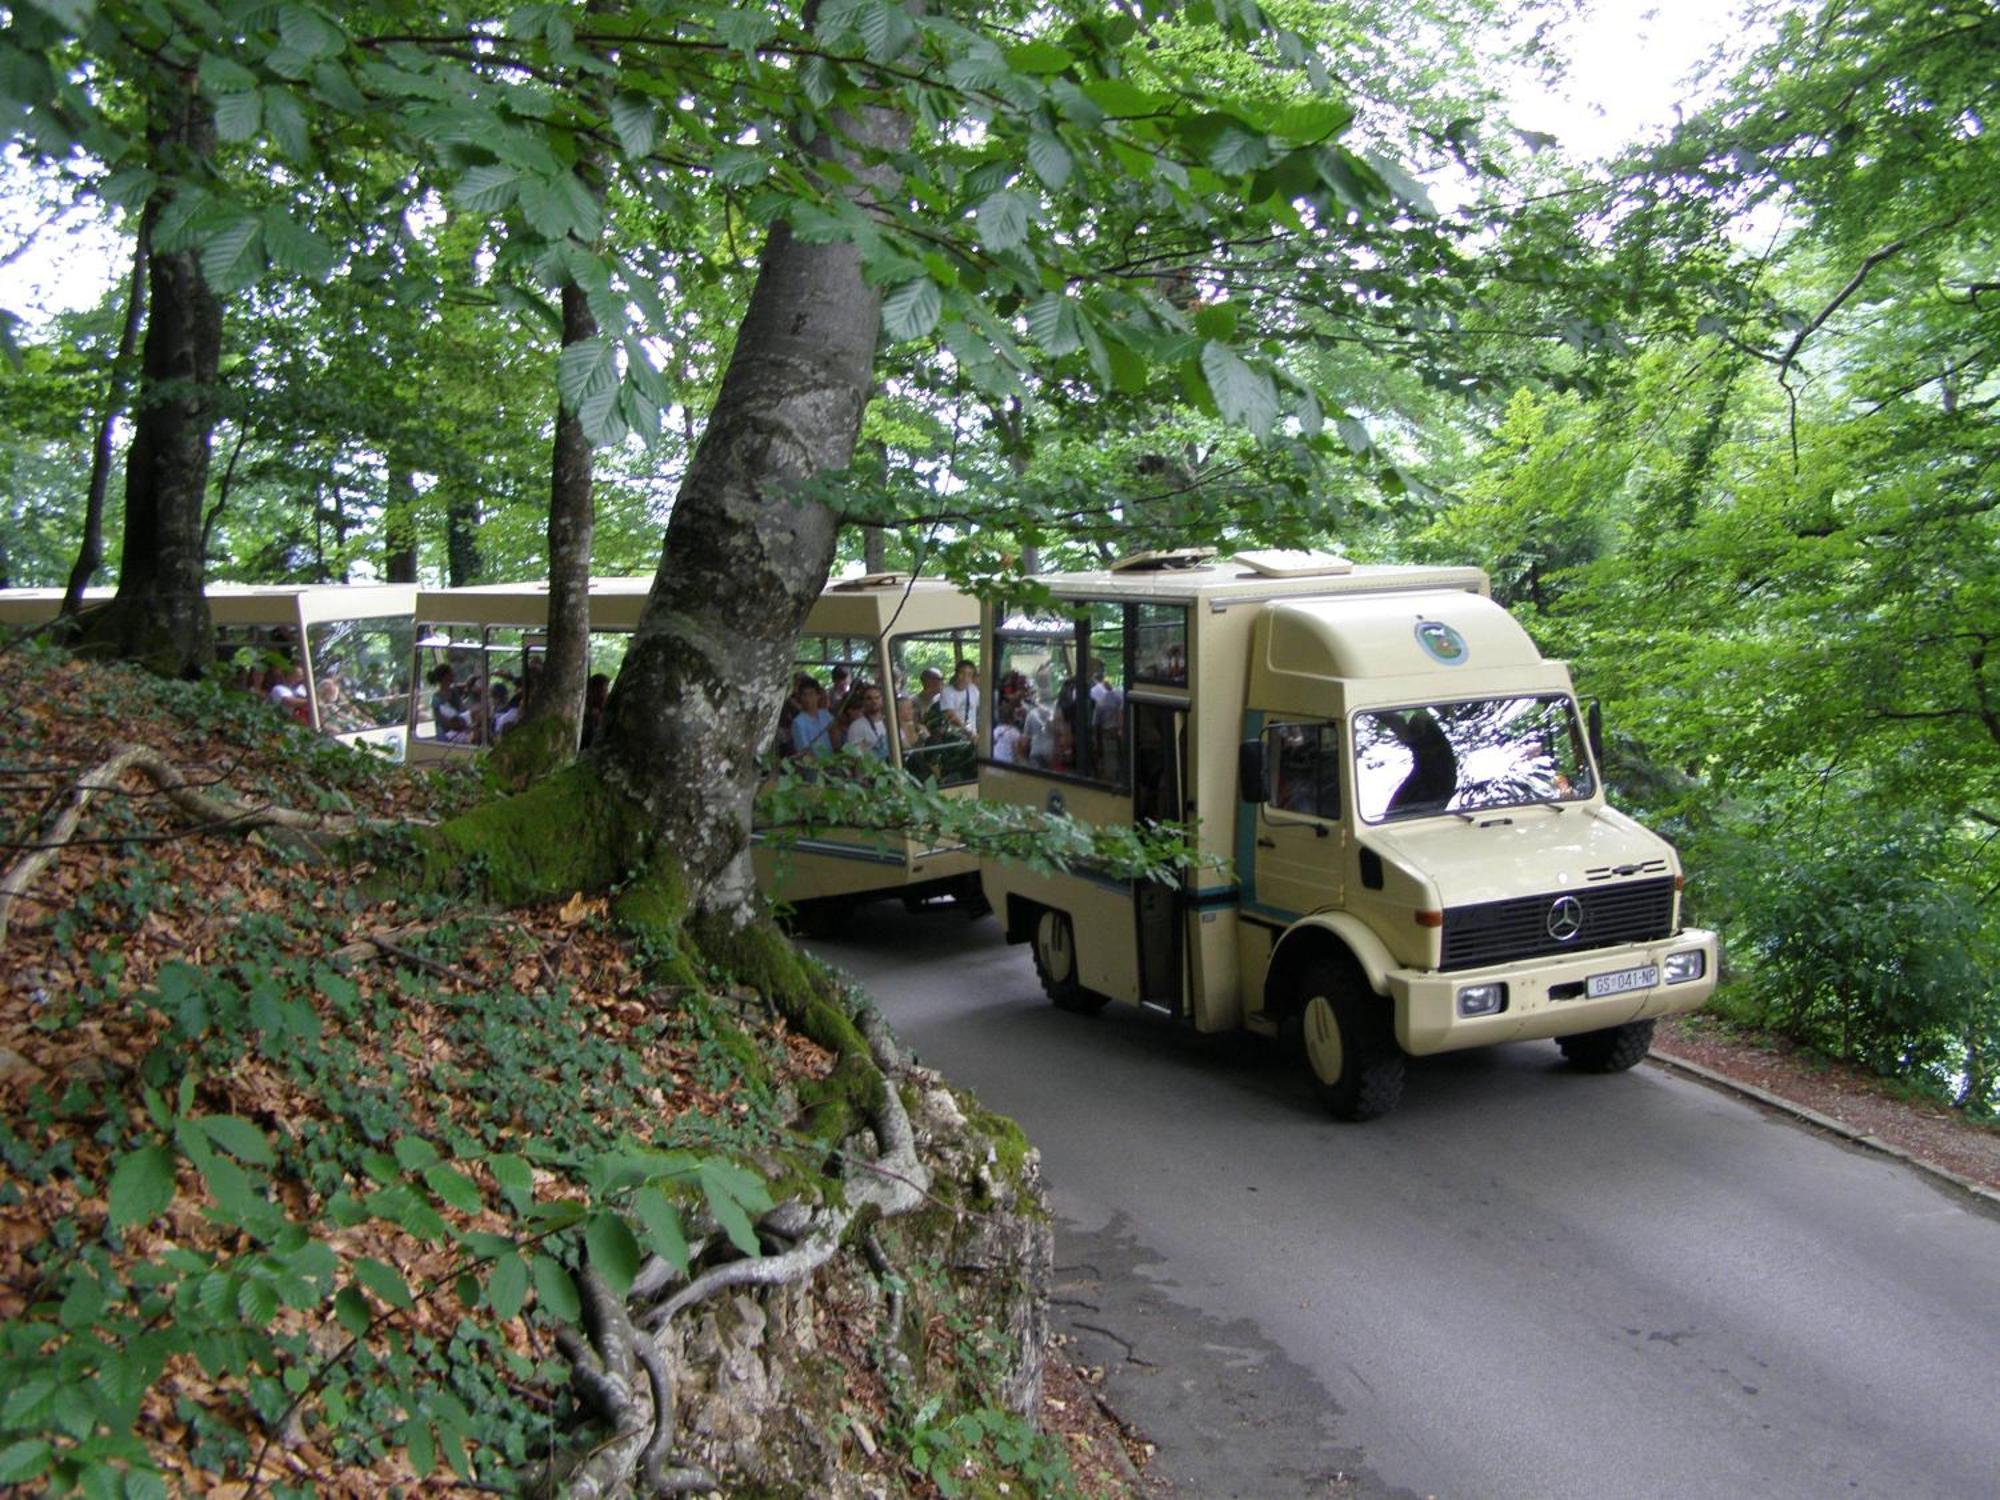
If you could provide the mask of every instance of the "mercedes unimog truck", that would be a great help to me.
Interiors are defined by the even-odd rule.
[[[1057,1006],[1087,1012],[1112,1001],[1145,1006],[1206,1033],[1241,1028],[1292,1040],[1324,1105],[1340,1119],[1371,1119],[1400,1102],[1406,1058],[1526,1039],[1555,1039],[1574,1067],[1607,1072],[1629,1068],[1646,1053],[1655,1018],[1697,1009],[1716,984],[1716,936],[1680,925],[1682,875],[1674,848],[1605,802],[1593,717],[1580,712],[1565,664],[1545,659],[1473,567],[1358,566],[1332,554],[1254,552],[1219,561],[1204,553],[1147,554],[1096,572],[1042,577],[1054,607],[986,606],[982,627],[992,727],[981,754],[980,796],[1067,812],[1092,823],[1183,823],[1202,862],[1176,882],[1136,882],[1085,869],[1044,875],[1014,864],[982,863],[982,884],[1011,941],[1029,943],[1042,985]]]

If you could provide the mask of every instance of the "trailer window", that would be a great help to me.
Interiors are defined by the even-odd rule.
[[[996,629],[997,658],[990,684],[994,726],[984,752],[993,760],[1122,787],[1126,774],[1126,640],[1124,604],[1102,602],[1070,606],[1057,612],[1014,611]]]
[[[976,748],[972,736],[959,732],[946,716],[938,697],[953,680],[958,661],[973,661],[977,682],[978,632],[974,628],[895,636],[891,644],[893,703],[904,768],[916,777],[945,786],[962,785],[976,778]]]
[[[1340,781],[1341,737],[1338,725],[1319,723],[1276,723],[1266,729],[1266,804],[1277,810],[1336,820],[1341,816]]]
[[[332,733],[346,733],[386,727],[404,722],[408,693],[407,669],[414,632],[412,622],[403,616],[330,622],[309,626],[308,635],[322,729]]]

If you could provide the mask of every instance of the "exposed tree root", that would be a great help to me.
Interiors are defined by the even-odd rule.
[[[5,941],[14,904],[74,839],[85,812],[98,794],[116,791],[119,780],[132,771],[145,774],[176,808],[200,821],[202,831],[248,832],[269,826],[299,832],[348,833],[368,824],[347,815],[309,813],[270,804],[252,805],[197,789],[168,759],[146,746],[125,745],[117,747],[110,758],[77,777],[44,821],[35,844],[0,879],[0,943]]]
[[[657,1260],[645,1266],[624,1303],[612,1297],[599,1276],[584,1271],[586,1339],[567,1329],[561,1343],[584,1399],[618,1435],[596,1448],[557,1483],[566,1495],[594,1497],[628,1493],[660,1495],[716,1486],[714,1477],[696,1466],[669,1467],[674,1435],[673,1387],[660,1341],[674,1317],[730,1288],[792,1285],[806,1280],[837,1253],[851,1226],[866,1213],[878,1220],[899,1217],[927,1201],[930,1174],[916,1152],[915,1135],[895,1087],[883,1087],[867,1113],[880,1150],[868,1158],[854,1140],[842,1155],[850,1159],[840,1203],[812,1209],[795,1201],[777,1206],[760,1223],[759,1229],[793,1243],[779,1255],[728,1260],[702,1270],[677,1291],[670,1290],[681,1276]],[[885,1028],[871,1015],[860,1023],[875,1064],[890,1074],[901,1067]],[[649,1395],[643,1402],[636,1391],[635,1366],[645,1374]]]

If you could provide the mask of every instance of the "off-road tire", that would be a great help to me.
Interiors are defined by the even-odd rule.
[[[1057,1008],[1076,1013],[1093,1013],[1106,1005],[1109,997],[1084,988],[1079,981],[1073,927],[1068,914],[1053,908],[1043,908],[1035,916],[1030,942],[1036,972],[1045,992]]]
[[[1655,1028],[1654,1020],[1643,1020],[1605,1029],[1558,1038],[1558,1045],[1570,1066],[1581,1072],[1604,1074],[1630,1070],[1648,1054]]]
[[[1396,1041],[1388,1003],[1370,991],[1352,964],[1323,958],[1308,964],[1298,975],[1287,1014],[1288,1032],[1319,1102],[1337,1119],[1356,1122],[1374,1119],[1393,1111],[1402,1100],[1406,1058]]]

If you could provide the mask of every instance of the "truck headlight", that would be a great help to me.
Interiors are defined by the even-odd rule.
[[[1705,954],[1701,949],[1673,953],[1666,956],[1662,966],[1662,976],[1665,983],[1669,985],[1701,979],[1705,973]]]
[[[1506,1008],[1507,988],[1504,983],[1488,983],[1462,987],[1457,991],[1456,1000],[1457,1013],[1461,1017],[1472,1017],[1498,1014]]]

